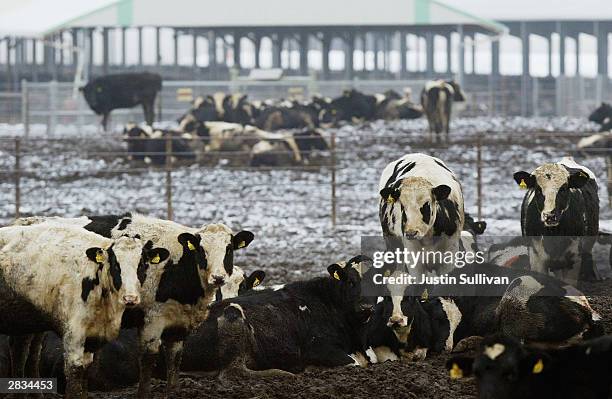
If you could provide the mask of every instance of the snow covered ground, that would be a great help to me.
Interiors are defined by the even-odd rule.
[[[211,167],[185,164],[172,173],[174,220],[191,226],[221,220],[235,229],[248,229],[255,233],[257,240],[237,258],[237,263],[249,269],[255,267],[264,268],[268,274],[268,282],[283,282],[320,273],[329,264],[359,252],[361,235],[379,235],[377,183],[380,173],[387,163],[409,152],[425,152],[443,159],[457,173],[463,185],[467,211],[475,215],[477,199],[476,152],[475,138],[481,133],[485,143],[482,149],[482,184],[483,217],[488,223],[487,234],[508,236],[520,234],[519,215],[523,193],[514,182],[511,175],[518,170],[531,170],[541,163],[553,161],[570,154],[578,137],[597,128],[584,120],[572,118],[462,118],[454,120],[450,139],[461,143],[433,147],[424,142],[426,135],[426,120],[387,122],[381,121],[333,129],[337,137],[336,170],[337,225],[334,230],[331,223],[331,174],[329,168],[321,167],[314,170],[281,170],[265,171],[231,167],[222,159]],[[75,216],[85,213],[116,213],[131,210],[162,217],[166,215],[165,174],[163,170],[131,164],[125,157],[125,146],[118,135],[101,134],[94,125],[80,132],[63,125],[47,140],[44,125],[33,125],[29,140],[22,143],[22,214]],[[9,222],[14,216],[14,185],[11,171],[15,162],[11,137],[21,134],[21,126],[0,126],[0,222]],[[599,178],[602,220],[611,219],[612,213],[607,207],[608,195],[605,186],[605,166],[603,158],[577,160],[592,169]]]

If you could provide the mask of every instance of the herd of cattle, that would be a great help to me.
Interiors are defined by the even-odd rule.
[[[286,100],[250,101],[246,95],[217,93],[210,95],[197,97],[188,111],[178,119],[178,127],[171,129],[156,129],[151,127],[154,119],[154,105],[157,93],[161,90],[161,76],[148,73],[106,75],[93,80],[81,89],[92,110],[102,116],[102,123],[105,129],[110,112],[114,109],[131,107],[141,104],[145,113],[146,128],[131,124],[124,128],[124,136],[128,144],[128,153],[131,159],[154,164],[166,163],[166,154],[171,151],[173,159],[185,161],[201,161],[215,152],[222,151],[242,152],[247,154],[251,166],[270,166],[307,164],[316,153],[329,150],[329,144],[322,129],[344,123],[352,123],[382,119],[416,119],[425,114],[430,125],[430,140],[435,141],[448,140],[449,125],[453,101],[465,101],[465,96],[456,82],[439,80],[427,82],[421,93],[421,104],[413,104],[409,93],[402,95],[392,90],[376,95],[364,94],[354,89],[346,90],[338,98],[314,97],[309,101]],[[298,130],[293,132],[276,132],[288,129]]]
[[[67,398],[85,398],[88,389],[107,390],[138,384],[138,398],[150,397],[152,377],[167,379],[167,396],[171,396],[180,372],[217,372],[221,382],[236,375],[294,375],[309,366],[331,367],[372,364],[403,359],[420,360],[432,353],[456,351],[481,341],[476,358],[452,357],[448,363],[451,379],[475,374],[480,398],[524,397],[529,398],[608,398],[612,372],[612,336],[605,336],[602,321],[575,285],[580,279],[598,279],[591,252],[598,230],[598,188],[594,173],[567,157],[558,162],[541,165],[531,172],[515,172],[514,181],[526,191],[521,212],[522,240],[498,245],[489,252],[488,261],[459,267],[445,260],[436,264],[417,263],[408,273],[491,275],[507,277],[509,284],[482,287],[482,296],[442,294],[437,285],[384,285],[381,295],[367,296],[362,285],[381,273],[364,254],[329,265],[325,276],[278,286],[263,287],[265,272],[258,269],[249,274],[234,265],[234,252],[248,247],[256,236],[250,231],[235,231],[220,222],[194,227],[132,213],[100,216],[22,218],[0,229],[0,325],[0,376],[55,376]],[[383,234],[392,250],[398,239],[406,249],[444,251],[478,250],[477,235],[484,233],[487,224],[465,214],[461,181],[442,160],[423,154],[409,154],[388,164],[381,174],[379,214]],[[388,278],[401,273],[397,265],[383,271]]]

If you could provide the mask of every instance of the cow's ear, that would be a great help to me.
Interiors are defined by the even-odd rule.
[[[327,270],[333,280],[342,281],[346,280],[346,272],[342,267],[337,264],[331,264],[333,265],[328,266]]]
[[[245,283],[246,287],[249,289],[256,287],[262,283],[265,277],[265,272],[261,270],[257,270],[253,272],[246,278]]]
[[[437,201],[441,201],[448,198],[449,194],[450,196],[451,189],[449,186],[445,185],[438,185],[432,189],[432,193]]]
[[[380,192],[381,198],[387,202],[387,203],[392,204],[399,199],[400,195],[400,190],[397,189],[393,187],[384,187]]]
[[[481,235],[485,232],[487,224],[485,221],[477,221],[479,222],[474,222],[473,226],[475,234],[477,235]]]
[[[527,172],[523,171],[519,171],[519,172],[514,173],[513,177],[516,183],[523,189],[530,189],[535,187],[536,181],[535,176]]]
[[[169,254],[170,255],[168,250],[164,248],[152,248],[154,249],[147,250],[147,262],[153,264],[158,264],[164,261],[169,258]]]
[[[181,245],[191,251],[196,251],[200,243],[200,237],[189,233],[183,233],[178,236],[178,240]]]
[[[92,248],[89,248],[85,251],[88,258],[92,261],[98,263],[103,263],[105,259],[106,258],[105,253],[102,248],[94,247],[90,247]]]
[[[589,178],[588,174],[583,171],[579,171],[574,173],[570,174],[568,181],[568,187],[571,188],[581,188],[588,182]]]
[[[234,250],[235,250],[247,247],[253,240],[254,239],[254,235],[252,232],[248,231],[241,231],[232,237],[232,245]]]
[[[470,376],[472,373],[472,368],[474,359],[469,357],[458,356],[452,358],[448,360],[446,364],[446,368],[449,372],[450,379],[458,379]]]

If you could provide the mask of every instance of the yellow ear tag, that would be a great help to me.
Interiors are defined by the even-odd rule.
[[[102,251],[98,251],[96,254],[96,262],[101,263],[105,262],[104,261],[104,256]]]
[[[246,246],[246,245],[245,241],[241,241],[238,245],[238,248],[242,248]]]
[[[340,280],[340,277],[337,271],[335,271],[333,275],[333,276],[336,280]]]
[[[156,256],[149,261],[154,264],[158,264],[161,260],[160,256],[158,255],[160,254],[156,254]]]
[[[386,201],[389,204],[393,204],[395,201],[395,199],[390,195],[389,195]]]
[[[519,185],[519,187],[522,189],[526,189],[527,187],[527,185],[524,180],[525,179],[521,179],[521,181]]]
[[[453,379],[459,379],[463,377],[463,372],[457,363],[453,363],[453,364],[450,370],[449,369],[450,378]]]
[[[391,274],[390,270],[386,269],[388,270],[385,270],[384,275],[384,277],[389,277]]]
[[[544,368],[544,365],[542,359],[539,359],[534,366],[532,371],[534,375],[535,374],[538,374],[542,372]]]
[[[427,300],[429,296],[428,291],[429,290],[425,289],[422,294],[421,297],[422,300]]]
[[[260,280],[257,278],[256,277],[253,283],[253,287],[255,287],[259,285],[260,284]]]
[[[195,251],[195,246],[189,241],[188,240],[187,245],[189,250],[194,251]]]

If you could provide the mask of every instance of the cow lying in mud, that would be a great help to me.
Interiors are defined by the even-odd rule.
[[[452,379],[466,378],[475,375],[479,399],[509,399],[514,398],[537,399],[604,399],[610,396],[612,385],[610,378],[612,374],[612,335],[604,336],[561,349],[547,350],[534,346],[521,344],[518,340],[502,335],[493,335],[484,339],[475,357],[457,356],[449,360],[446,365]]]

